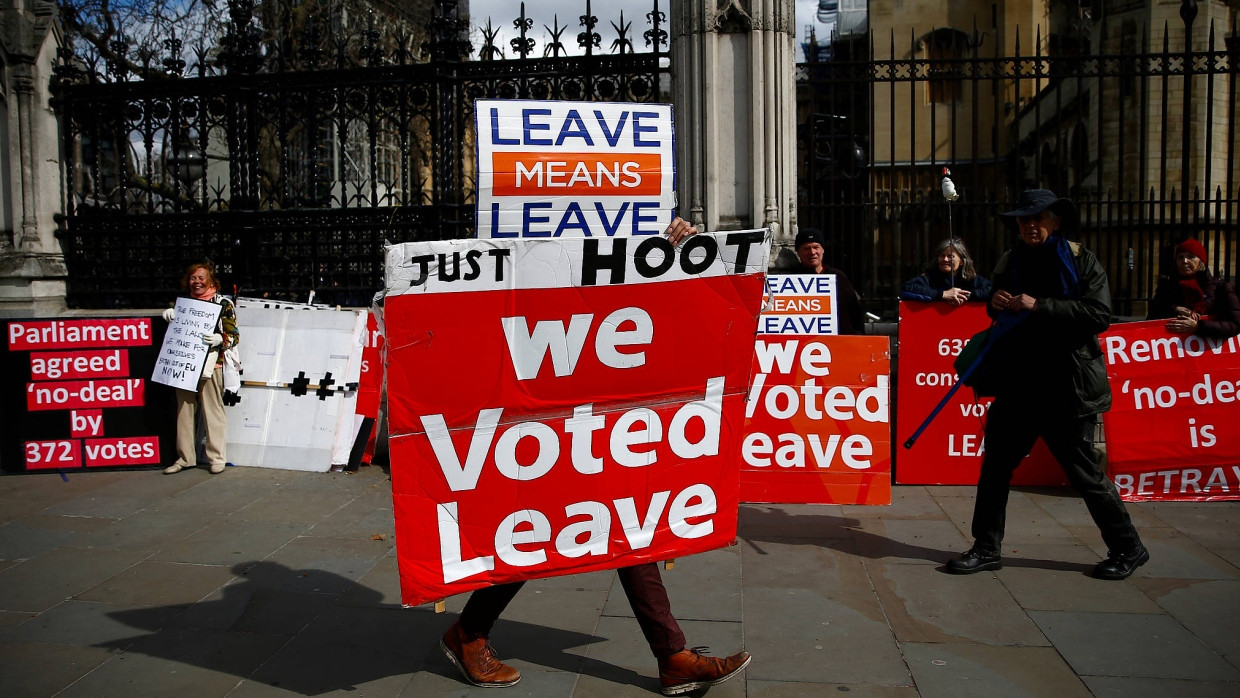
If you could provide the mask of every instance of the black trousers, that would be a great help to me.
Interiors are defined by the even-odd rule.
[[[988,415],[985,436],[985,453],[979,478],[971,530],[976,546],[985,550],[999,552],[1005,532],[1006,509],[1012,473],[1041,436],[1065,473],[1070,483],[1083,499],[1109,550],[1118,553],[1127,553],[1140,544],[1140,539],[1114,486],[1102,469],[1093,441],[1098,416],[1075,417],[1037,399],[1024,400],[1020,397],[1000,396],[993,403]]]
[[[651,563],[618,569],[617,574],[641,629],[655,657],[661,659],[683,650],[685,646],[685,638],[676,620],[672,615],[668,598],[657,564]],[[459,622],[465,633],[475,637],[485,637],[489,635],[496,620],[522,587],[525,582],[516,582],[474,590],[460,615]]]

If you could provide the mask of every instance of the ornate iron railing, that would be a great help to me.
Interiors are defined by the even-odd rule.
[[[566,50],[558,17],[541,57],[522,3],[508,60],[488,19],[478,52],[466,39],[466,22],[456,14],[455,2],[437,0],[426,27],[390,18],[381,32],[371,16],[353,25],[321,18],[278,30],[259,27],[249,0],[231,0],[229,29],[215,49],[195,48],[189,61],[176,37],[162,43],[166,56],[115,45],[117,59],[84,61],[66,53],[54,89],[63,127],[66,206],[59,233],[69,270],[69,304],[73,307],[150,307],[166,304],[185,265],[205,257],[217,263],[227,285],[249,294],[304,300],[312,290],[320,302],[364,305],[382,285],[382,243],[469,236],[474,229],[473,101],[484,97],[649,102],[668,101],[666,17],[653,0],[642,37],[634,37],[633,21],[611,22],[616,37],[606,48],[589,0],[581,17],[577,56]],[[161,73],[143,80],[133,65]]]
[[[846,37],[833,43],[830,60],[799,65],[799,224],[824,229],[830,244],[829,260],[849,273],[871,311],[894,319],[900,283],[923,271],[936,242],[950,234],[965,239],[982,274],[989,274],[1000,254],[1016,240],[995,214],[1008,208],[1025,188],[1046,187],[1073,199],[1082,213],[1078,239],[1098,254],[1109,272],[1116,315],[1142,315],[1159,274],[1168,271],[1173,244],[1190,236],[1204,240],[1212,268],[1227,278],[1236,272],[1240,209],[1240,169],[1237,165],[1240,100],[1240,38],[1235,27],[1194,26],[1196,2],[1182,2],[1181,24],[1156,28],[1154,43],[1132,13],[1060,23],[1049,37],[1016,29],[1015,50],[1008,53],[999,37],[1015,28],[1004,27],[956,31],[939,29],[924,35]],[[944,167],[949,168],[961,199],[949,204],[939,190]]]
[[[668,102],[667,19],[653,0],[640,38],[628,19],[610,23],[615,39],[603,39],[590,2],[573,30],[553,18],[545,45],[539,47],[523,4],[509,40],[487,19],[476,51],[467,41],[453,1],[437,0],[427,22],[324,22],[260,31],[247,0],[231,0],[228,32],[217,47],[187,49],[173,36],[138,52],[119,42],[112,53],[132,60],[65,58],[54,90],[64,129],[66,212],[59,231],[69,267],[69,303],[75,307],[145,307],[164,304],[186,262],[209,256],[244,293],[302,299],[313,289],[326,302],[363,303],[380,284],[382,242],[469,236],[474,222],[472,100],[485,96]],[[893,318],[899,283],[919,272],[938,237],[963,236],[985,273],[1012,239],[994,216],[1029,186],[1047,186],[1075,199],[1082,212],[1080,239],[1099,254],[1110,273],[1117,315],[1139,314],[1176,240],[1195,235],[1205,240],[1214,269],[1230,277],[1236,267],[1240,187],[1237,169],[1240,43],[1235,30],[1194,29],[1193,1],[1184,1],[1183,22],[1150,45],[1141,26],[1120,17],[1063,23],[1048,37],[1019,34],[1012,51],[996,37],[1012,28],[936,29],[896,53],[894,37],[851,37],[834,41],[829,60],[799,65],[799,224],[827,231],[832,263],[849,271],[871,310]],[[941,170],[949,166],[962,198],[949,206],[939,194]],[[581,55],[568,55],[573,32]],[[164,79],[138,79],[155,69]]]

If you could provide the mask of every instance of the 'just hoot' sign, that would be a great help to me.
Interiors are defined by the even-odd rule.
[[[565,238],[557,240],[454,240],[403,244],[388,248],[385,317],[391,463],[402,599],[411,606],[492,584],[612,568],[680,557],[729,544],[736,534],[740,440],[769,240],[762,230],[699,234],[674,247],[665,237]]]

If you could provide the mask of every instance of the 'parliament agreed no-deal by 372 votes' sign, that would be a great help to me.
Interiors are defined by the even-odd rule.
[[[1217,339],[1167,333],[1164,320],[1113,325],[1101,338],[1113,395],[1113,408],[1104,415],[1109,473],[1122,497],[1129,500],[1240,500],[1240,431],[1236,427],[1240,409],[1240,337]]]
[[[14,319],[0,322],[0,404],[4,404],[4,426],[0,430],[0,471],[19,472],[146,466],[156,464],[171,454],[170,391],[144,380],[154,361],[156,321],[149,317],[87,317],[71,319]]]
[[[477,238],[529,238],[649,236],[661,234],[671,221],[675,204],[675,176],[672,114],[671,105],[513,100],[482,100],[475,102],[476,128],[478,143]]]
[[[392,476],[403,604],[413,605],[492,584],[618,567],[672,558],[724,546],[735,539],[740,445],[746,392],[768,252],[765,230],[694,235],[675,248],[663,236],[534,240],[466,240],[403,244],[388,248],[385,315]]]

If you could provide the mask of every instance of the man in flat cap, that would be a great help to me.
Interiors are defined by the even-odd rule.
[[[825,238],[820,230],[813,228],[801,228],[795,239],[795,249],[801,268],[793,272],[805,274],[831,274],[836,275],[839,334],[864,335],[866,317],[858,295],[848,278],[843,271],[827,265],[824,260],[825,248]]]

